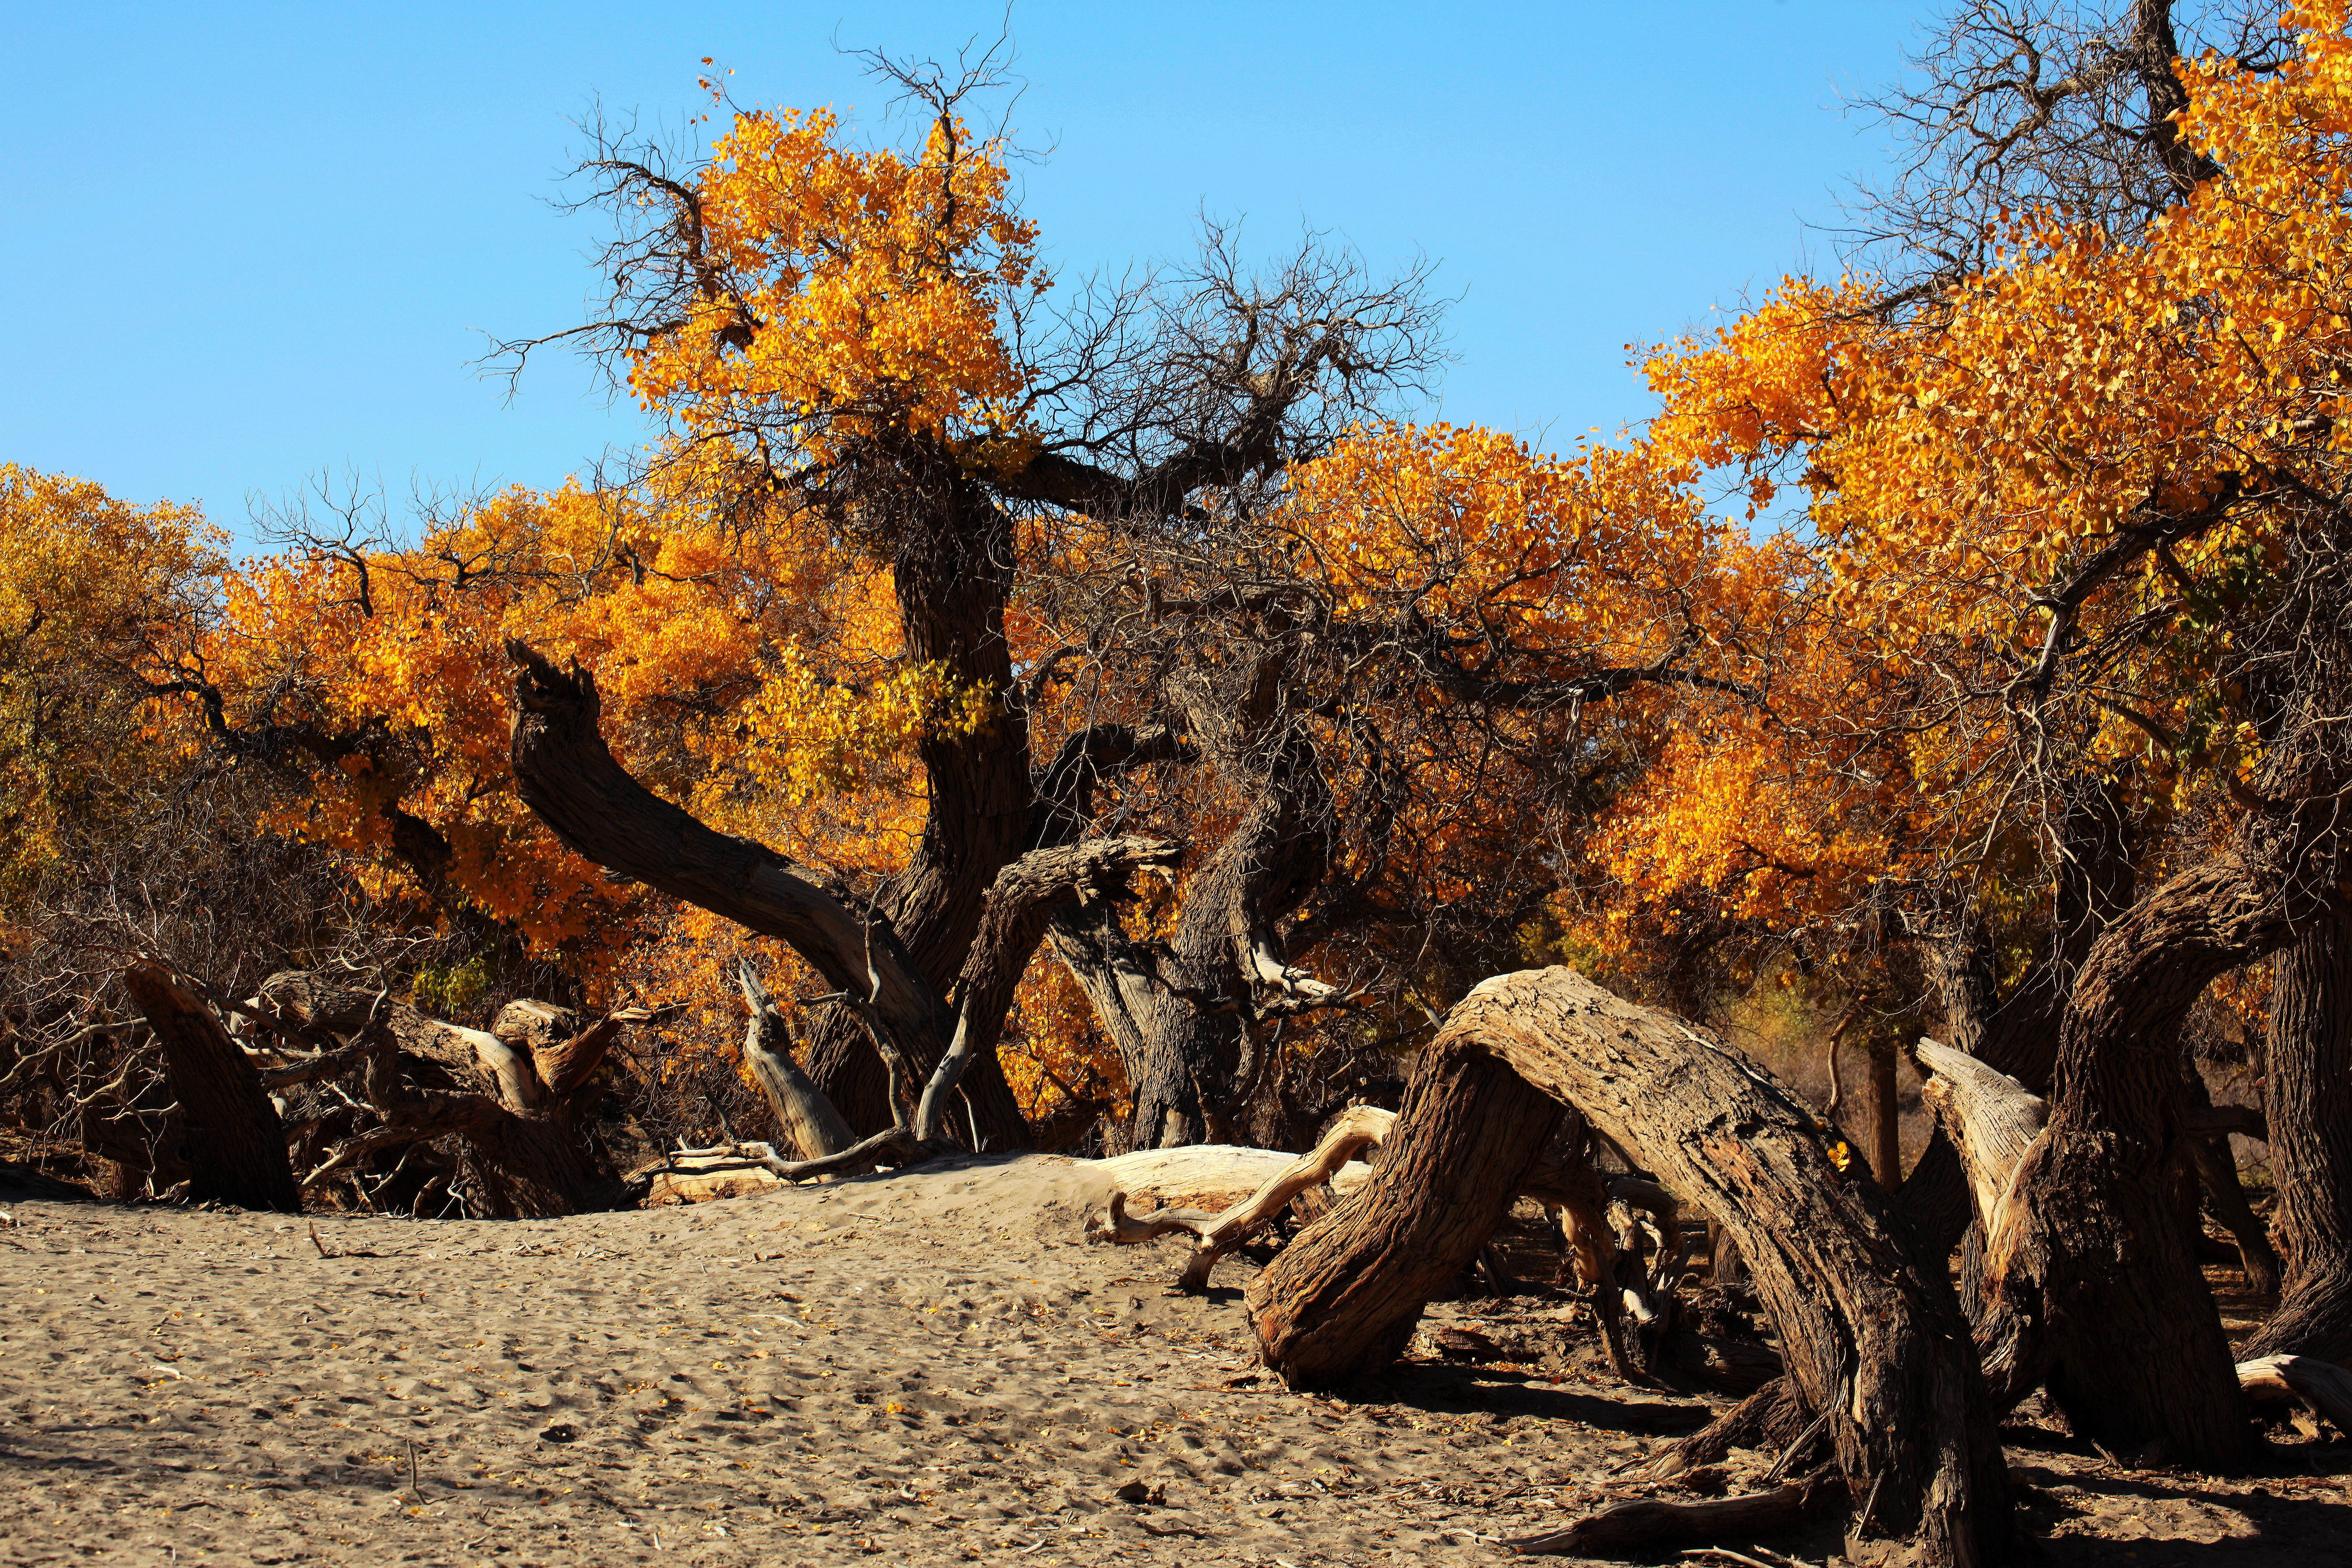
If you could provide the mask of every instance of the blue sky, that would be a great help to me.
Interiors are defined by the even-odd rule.
[[[842,48],[940,54],[998,30],[1001,5],[736,3],[105,5],[0,1],[0,136],[10,178],[0,225],[8,349],[0,384],[0,458],[89,477],[130,500],[192,500],[241,531],[250,497],[278,498],[321,470],[356,471],[391,490],[555,481],[645,431],[576,362],[536,363],[515,398],[474,368],[485,337],[549,331],[582,319],[596,224],[548,205],[591,102],[672,122],[698,110],[701,56],[732,67],[740,101],[835,106],[877,123],[889,98]],[[1351,242],[1376,268],[1429,256],[1455,306],[1440,415],[1560,443],[1642,416],[1647,401],[1622,347],[1698,325],[1798,266],[1832,266],[1838,194],[1885,157],[1875,129],[1835,112],[1840,95],[1891,78],[1922,14],[1915,4],[1801,0],[1716,4],[1100,5],[1022,0],[1013,10],[1021,139],[1053,151],[1020,176],[1049,258],[1063,274],[1189,252],[1195,213],[1243,218],[1257,247],[1278,251],[1307,224]]]

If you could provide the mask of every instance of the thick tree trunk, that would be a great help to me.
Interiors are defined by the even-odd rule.
[[[2005,1473],[1965,1324],[1920,1262],[1876,1184],[1846,1180],[1825,1149],[1822,1129],[1800,1103],[1732,1051],[1687,1025],[1623,1002],[1565,968],[1490,979],[1455,1008],[1425,1057],[1381,1167],[1360,1195],[1301,1234],[1250,1288],[1250,1316],[1269,1363],[1297,1383],[1326,1383],[1375,1368],[1401,1344],[1443,1264],[1464,1260],[1500,1216],[1500,1202],[1539,1140],[1534,1089],[1575,1109],[1685,1201],[1696,1203],[1735,1236],[1777,1329],[1793,1384],[1824,1424],[1857,1509],[1852,1532],[1861,1539],[1917,1539],[1934,1562],[1977,1563],[1995,1559],[2009,1538]]]
[[[284,1129],[255,1068],[208,1005],[160,965],[142,960],[127,967],[122,976],[127,993],[144,1015],[163,1050],[169,1088],[182,1108],[190,1199],[219,1201],[251,1209],[299,1214],[301,1200],[289,1164]]]
[[[1561,1107],[1487,1051],[1449,1032],[1423,1053],[1372,1182],[1293,1239],[1248,1289],[1250,1321],[1268,1363],[1294,1388],[1330,1386],[1378,1371],[1393,1362],[1410,1340],[1425,1304],[1446,1291],[1491,1237],[1552,1137]]]
[[[2242,1352],[2247,1358],[2296,1353],[2338,1363],[2352,1363],[2352,924],[2328,918],[2304,930],[2277,956],[2267,1042],[2268,1068],[2267,1117],[2272,1165],[2278,1194],[2277,1227],[2284,1255],[2285,1283],[2280,1305]]]
[[[2219,1470],[2242,1469],[2255,1460],[2255,1445],[2227,1341],[2173,1195],[2187,1154],[2180,1021],[2211,978],[2276,950],[2319,915],[2333,895],[2319,845],[2336,809],[2330,793],[2302,780],[2296,800],[2252,813],[2230,847],[2146,896],[2095,942],[2076,981],[2061,1034],[2049,1126],[2026,1158],[1987,1242],[1987,1287],[2017,1366],[2040,1369],[2076,1431],[2120,1454]]]
[[[1874,1175],[1884,1190],[1893,1194],[1902,1184],[1898,1064],[1896,1045],[1893,1037],[1874,1036],[1869,1042],[1870,1123],[1867,1158]]]
[[[1230,712],[1196,692],[1186,704],[1193,728],[1225,763],[1258,781],[1256,794],[1234,826],[1190,879],[1175,930],[1163,948],[1129,941],[1108,910],[1066,911],[1054,922],[1054,949],[1089,997],[1123,1060],[1134,1095],[1128,1138],[1133,1149],[1234,1140],[1249,1099],[1271,1066],[1262,1029],[1276,1019],[1319,1005],[1333,990],[1288,966],[1276,926],[1315,887],[1328,868],[1332,802],[1314,747],[1294,732],[1269,748],[1250,722],[1276,727],[1279,667],[1270,659],[1256,668],[1251,690]]]

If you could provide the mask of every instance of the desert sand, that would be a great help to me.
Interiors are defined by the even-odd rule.
[[[522,1224],[310,1217],[0,1196],[0,1560],[11,1563],[822,1564],[882,1558],[903,1563],[1368,1564],[1509,1561],[1496,1538],[1540,1531],[1640,1489],[1610,1475],[1705,1421],[1722,1401],[1619,1384],[1592,1364],[1471,1365],[1423,1355],[1339,1397],[1295,1395],[1256,1373],[1238,1299],[1252,1265],[1231,1258],[1208,1300],[1167,1295],[1181,1246],[1088,1247],[1082,1222],[1105,1184],[1086,1163],[1030,1156],[970,1162],[699,1205]],[[2231,1481],[2123,1468],[2071,1443],[2051,1424],[2018,1423],[2008,1436],[2048,1563],[2268,1568],[2352,1563],[2352,1452],[2313,1443],[2282,1447],[2281,1474]],[[1441,1324],[1562,1310],[1558,1298],[1439,1306]],[[1771,1543],[1813,1564],[1839,1551],[1834,1528]],[[1735,1489],[1771,1458],[1741,1455],[1728,1479]]]

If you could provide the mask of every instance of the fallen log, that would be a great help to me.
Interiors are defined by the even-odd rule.
[[[2252,1400],[2292,1399],[2330,1422],[2342,1436],[2352,1436],[2352,1373],[2338,1364],[2312,1357],[2284,1354],[2258,1358],[2237,1363],[2236,1371],[2241,1386]]]
[[[1565,1555],[1650,1561],[1681,1546],[1728,1538],[1745,1540],[1790,1530],[1811,1520],[1828,1516],[1844,1502],[1844,1490],[1833,1468],[1826,1467],[1803,1480],[1755,1494],[1688,1503],[1641,1499],[1622,1502],[1580,1521],[1560,1531],[1504,1541],[1506,1548],[1525,1555]]]

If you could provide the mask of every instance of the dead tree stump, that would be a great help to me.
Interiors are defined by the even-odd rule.
[[[145,1016],[162,1048],[168,1085],[183,1111],[191,1200],[219,1200],[250,1209],[298,1214],[302,1209],[280,1121],[256,1069],[208,1005],[159,964],[143,961],[128,965],[122,974],[125,989]]]

